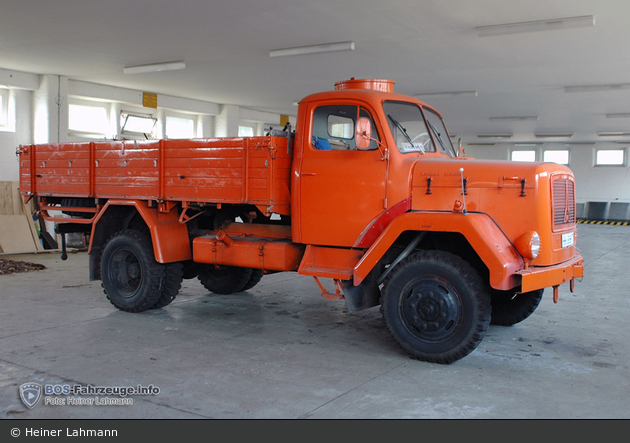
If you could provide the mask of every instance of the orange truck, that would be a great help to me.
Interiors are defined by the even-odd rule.
[[[65,252],[65,233],[81,232],[89,239],[89,280],[100,280],[110,302],[121,311],[138,312],[167,306],[177,296],[184,278],[197,278],[212,293],[229,294],[251,289],[265,274],[287,271],[314,277],[325,298],[344,299],[349,312],[379,306],[392,336],[414,359],[449,364],[471,353],[481,342],[490,324],[509,326],[525,319],[537,309],[545,288],[552,288],[554,303],[558,300],[558,286],[567,282],[573,291],[575,279],[583,276],[583,260],[576,248],[575,180],[570,168],[556,164],[477,160],[465,157],[454,147],[439,112],[421,101],[395,92],[391,79],[353,79],[337,82],[333,91],[310,95],[299,102],[296,129],[271,130],[266,136],[208,139],[117,141],[24,145],[17,149],[20,168],[20,190],[25,200],[36,199],[41,217],[54,222]],[[319,279],[332,279],[330,293]]]

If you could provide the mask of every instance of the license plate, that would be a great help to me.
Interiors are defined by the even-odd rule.
[[[569,247],[567,246],[572,246],[574,243],[574,232],[572,232],[568,233],[562,234],[562,248]]]

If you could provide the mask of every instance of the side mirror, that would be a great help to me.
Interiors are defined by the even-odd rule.
[[[372,140],[371,135],[371,122],[369,118],[363,117],[357,118],[355,129],[355,137],[356,145],[357,149],[361,150],[365,150],[369,149],[370,144]]]

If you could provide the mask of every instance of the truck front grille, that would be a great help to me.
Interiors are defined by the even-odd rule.
[[[576,220],[575,215],[575,182],[568,176],[557,176],[552,178],[552,194],[553,218],[554,228],[559,228],[564,227],[567,225],[574,224]]]

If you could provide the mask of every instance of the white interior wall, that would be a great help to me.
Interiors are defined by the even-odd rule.
[[[630,170],[628,163],[629,150],[623,144],[599,142],[592,145],[570,146],[562,146],[562,149],[568,149],[570,158],[569,168],[573,171],[576,178],[576,203],[599,202],[630,202]],[[516,149],[513,144],[505,143],[498,143],[493,146],[475,146],[465,145],[466,156],[479,159],[508,160],[512,150]],[[597,149],[626,149],[626,166],[595,166],[595,153]],[[543,150],[555,148],[550,143],[549,146],[544,145],[534,148],[524,148],[537,150],[537,160],[541,160]]]
[[[120,139],[132,137],[127,134],[121,135],[119,117],[121,112],[148,114],[158,118],[157,135],[164,138],[164,124],[166,116],[184,116],[195,120],[195,136],[201,138],[220,136],[238,136],[238,125],[245,122],[256,128],[256,135],[262,135],[265,128],[272,126],[278,127],[282,118],[279,114],[250,110],[233,105],[224,105],[191,99],[158,94],[158,109],[143,107],[143,92],[73,80],[62,76],[24,73],[0,68],[0,87],[7,91],[8,98],[9,124],[0,127],[0,181],[19,181],[19,168],[15,154],[17,146],[25,144],[53,142],[74,142],[90,140],[85,134],[72,133],[68,131],[68,104],[105,105],[108,109],[110,120],[108,137]]]
[[[19,145],[26,144],[30,144],[33,142],[32,129],[32,91],[19,89],[10,89],[8,94],[9,100],[8,105],[10,116],[16,116],[6,129],[0,130],[0,181],[18,181],[19,177],[19,169],[16,154],[16,149]]]

